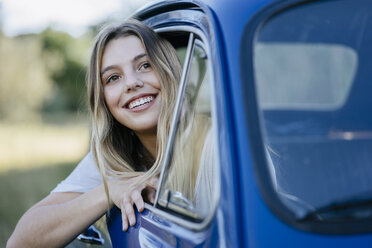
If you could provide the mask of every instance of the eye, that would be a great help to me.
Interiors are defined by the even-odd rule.
[[[110,83],[117,81],[119,78],[120,80],[120,76],[116,75],[113,75],[109,77],[106,81],[107,84]]]
[[[151,68],[151,64],[148,62],[144,62],[146,63],[142,63],[140,66],[139,70],[141,71],[145,70],[145,71],[150,69]]]

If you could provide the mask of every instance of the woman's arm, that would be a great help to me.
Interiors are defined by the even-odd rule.
[[[107,200],[103,186],[99,186],[94,189],[85,193],[52,193],[27,211],[19,221],[7,244],[7,248],[18,247],[62,247],[70,242],[90,225],[102,216],[107,210]]]
[[[66,245],[82,232],[90,225],[100,218],[108,209],[107,199],[103,185],[101,185],[85,193],[52,193],[27,211],[19,221],[7,244],[7,248],[18,247],[62,247]],[[110,194],[112,201],[109,207],[111,208],[114,204],[122,210],[123,231],[127,231],[129,225],[133,226],[136,223],[133,205],[135,204],[140,213],[144,208],[144,202],[142,196],[142,191],[146,189],[147,197],[151,202],[155,194],[155,190],[158,182],[157,178],[152,178],[140,185],[135,184],[139,178],[135,177],[130,179],[113,179],[108,181]]]

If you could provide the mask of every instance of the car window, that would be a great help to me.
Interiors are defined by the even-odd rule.
[[[277,10],[263,22],[256,32],[251,51],[253,55],[252,70],[258,110],[259,126],[262,136],[262,153],[265,157],[268,176],[271,180],[274,193],[283,205],[288,208],[298,222],[309,220],[323,223],[336,221],[345,222],[358,220],[372,217],[372,209],[362,209],[360,203],[372,198],[372,152],[372,134],[371,95],[372,21],[370,1],[325,1],[309,2]],[[247,64],[242,63],[242,69],[248,71]],[[256,169],[261,171],[263,164],[257,164]],[[250,46],[248,42],[242,46]]]
[[[187,72],[184,78],[184,85],[182,90],[182,82],[179,90],[184,92],[180,95],[178,112],[174,124],[175,129],[170,142],[172,146],[168,153],[169,159],[162,174],[161,186],[158,193],[158,205],[163,209],[180,215],[186,218],[201,222],[213,208],[214,197],[218,188],[216,185],[217,161],[215,158],[215,134],[213,126],[211,106],[211,97],[212,87],[207,54],[200,39],[190,40],[189,57],[186,50],[186,59],[184,68]]]

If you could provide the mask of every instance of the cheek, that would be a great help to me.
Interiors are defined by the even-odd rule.
[[[107,105],[110,109],[110,110],[118,104],[120,100],[120,95],[119,91],[114,88],[116,87],[105,87],[104,90],[104,98]]]
[[[159,91],[161,91],[161,87],[159,78],[157,77],[155,73],[151,73],[153,74],[150,74],[148,79],[147,82],[149,82],[151,86]]]

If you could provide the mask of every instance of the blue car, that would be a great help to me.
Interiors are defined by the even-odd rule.
[[[144,212],[137,214],[137,223],[126,232],[121,231],[121,216],[118,209],[113,209],[107,217],[107,223],[113,247],[345,247],[372,247],[372,2],[367,0],[298,1],[244,0],[177,1],[169,0],[154,3],[140,10],[135,16],[150,26],[176,48],[183,64],[183,70],[177,101],[155,203],[148,203]],[[181,192],[170,186],[173,179],[177,162],[183,157],[198,157],[199,161],[189,162],[195,176],[182,178],[195,192]],[[199,134],[200,139],[190,139],[185,147],[178,147],[181,127],[190,125],[187,113],[210,122],[210,128]],[[200,155],[191,154],[190,150],[202,140]]]

